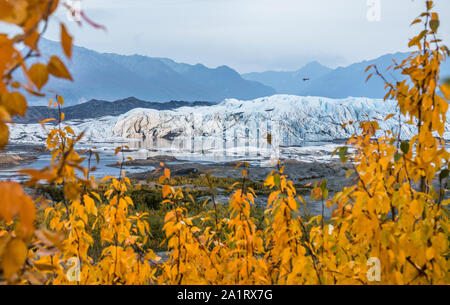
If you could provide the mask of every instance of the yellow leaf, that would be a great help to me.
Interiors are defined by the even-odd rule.
[[[274,179],[273,175],[271,175],[267,177],[265,183],[266,187],[267,186],[273,187],[274,183]]]
[[[101,180],[101,182],[104,182],[114,178],[114,176],[105,176],[107,177],[103,177]]]
[[[294,198],[290,197],[288,199],[288,205],[290,209],[294,211],[297,210],[297,203]]]
[[[302,196],[298,196],[298,200],[303,204],[306,205],[306,202]]]
[[[430,247],[426,250],[426,259],[428,260],[432,260],[434,258],[435,254],[434,248]]]
[[[64,104],[64,100],[63,96],[59,95],[57,96],[57,100],[60,106],[63,106]]]
[[[83,196],[85,207],[86,207],[86,211],[88,214],[92,214],[96,215],[97,213],[97,209],[94,201],[90,196],[86,195]]]
[[[141,235],[145,235],[146,231],[145,232],[145,227],[143,223],[144,222],[138,221],[137,224],[138,229]]]
[[[74,131],[73,130],[70,126],[66,126],[64,129],[68,132],[67,133],[74,135],[75,135]]]
[[[416,216],[420,216],[422,214],[423,208],[423,203],[421,201],[417,200],[413,200],[410,205],[410,210],[412,214]]]
[[[91,192],[91,196],[92,195],[96,198],[98,198],[96,199],[100,202],[102,202],[101,198],[99,194],[95,192]]]

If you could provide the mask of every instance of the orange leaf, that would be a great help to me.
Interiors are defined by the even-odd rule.
[[[440,89],[444,96],[447,100],[450,100],[450,85],[446,84],[445,84],[441,86],[440,85]]]
[[[164,168],[164,176],[168,179],[170,179],[170,170],[168,168]]]
[[[7,279],[11,278],[15,273],[19,271],[19,270],[25,262],[27,255],[28,250],[26,245],[22,240],[18,238],[13,238],[15,239],[10,240],[7,245],[1,260],[1,265],[4,274]]]
[[[392,113],[387,116],[386,117],[384,120],[386,121],[393,117],[395,114]]]
[[[56,56],[52,56],[48,64],[48,71],[54,76],[59,78],[68,79],[72,81],[73,81],[73,79],[63,62]]]
[[[31,48],[35,50],[39,49],[38,48],[38,41],[40,37],[39,32],[36,30],[27,35],[25,39],[24,38],[24,43]]]
[[[166,198],[171,191],[171,187],[168,185],[164,185],[162,189],[162,192],[163,198]]]
[[[2,203],[0,207],[0,218],[8,222],[12,221],[15,216],[19,216],[20,222],[20,231],[22,236],[28,236],[34,231],[34,227],[33,223],[35,218],[35,207],[33,202],[31,198],[23,192],[21,185],[15,182],[0,182],[0,193],[2,196]]]
[[[61,44],[65,54],[68,58],[71,58],[72,54],[72,45],[73,39],[71,35],[68,32],[64,24],[62,22],[61,24]]]
[[[48,79],[48,71],[47,66],[41,63],[37,63],[32,66],[28,72],[28,74],[33,82],[39,90],[47,83]]]
[[[0,149],[2,149],[7,145],[9,137],[9,129],[7,125],[2,122],[0,122]]]
[[[5,1],[0,1],[0,16],[1,20],[10,23],[18,25],[22,23],[27,17],[28,1],[24,0],[16,0],[14,1],[9,1],[9,3]]]
[[[17,92],[11,92],[13,93],[6,94],[2,96],[2,102],[6,109],[9,113],[11,115],[17,115],[24,116],[27,110],[27,103],[25,98],[21,93]]]

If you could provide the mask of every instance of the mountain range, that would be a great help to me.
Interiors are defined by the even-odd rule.
[[[392,65],[394,59],[398,64],[410,54],[398,52],[393,54],[387,54],[372,60],[364,61],[344,67],[340,67],[333,69],[324,66],[317,62],[313,62],[296,71],[287,72],[267,71],[268,72],[242,74],[242,76],[246,79],[260,82],[275,89],[278,93],[299,95],[300,96],[318,96],[332,98],[362,97],[377,98],[382,98],[386,93],[383,80],[376,76],[371,77],[369,81],[365,82],[369,72],[365,72],[367,66],[375,64],[388,81],[395,83],[396,81],[405,79],[399,70],[392,70],[386,71],[388,67]],[[450,61],[442,63],[441,70],[441,77],[450,77]]]
[[[175,100],[219,102],[228,98],[247,100],[278,94],[290,94],[302,96],[318,96],[332,98],[360,97],[381,98],[385,95],[384,82],[376,75],[366,82],[367,74],[365,70],[368,65],[375,64],[388,80],[395,82],[404,78],[399,71],[386,71],[393,61],[400,62],[407,57],[408,53],[387,54],[372,60],[359,62],[348,66],[332,69],[314,61],[295,71],[270,71],[255,73],[240,74],[228,66],[209,68],[201,64],[192,65],[184,63],[179,63],[167,58],[150,57],[139,55],[121,55],[110,53],[101,53],[82,47],[74,46],[72,60],[65,61],[75,81],[71,82],[65,80],[52,78],[44,89],[55,91],[64,96],[67,107],[92,100],[113,101],[125,99],[132,96],[139,100],[158,102],[166,102]],[[65,59],[59,43],[45,39],[40,40],[40,51],[45,60],[54,54]],[[446,61],[441,65],[441,77],[450,77],[450,62]],[[47,105],[47,98],[40,98],[29,96],[28,100],[37,106],[36,102]],[[16,76],[20,81],[23,76],[18,73]]]
[[[297,94],[313,81],[327,74],[333,70],[322,65],[318,62],[314,61],[295,71],[268,71],[259,73],[257,72],[242,74],[242,77],[249,80],[257,81],[273,88],[279,93],[288,94]]]
[[[73,105],[95,99],[112,101],[126,98],[133,96],[141,100],[163,102],[174,100],[193,101],[206,101],[217,102],[227,98],[251,99],[276,94],[275,90],[260,83],[243,79],[238,72],[226,66],[222,66],[212,69],[200,64],[193,65],[178,63],[169,59],[134,55],[127,56],[108,53],[101,53],[81,47],[74,46],[71,60],[64,60],[72,75],[74,82],[52,78],[46,86],[45,90],[53,90],[64,96],[67,105]],[[41,38],[39,46],[43,58],[48,59],[52,54],[64,59],[60,43]],[[42,98],[28,97],[31,102],[43,102]],[[20,80],[23,76],[17,73],[16,77]]]

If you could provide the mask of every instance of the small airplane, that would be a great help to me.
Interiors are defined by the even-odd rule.
[[[311,79],[308,78],[303,78],[303,81],[307,81]]]

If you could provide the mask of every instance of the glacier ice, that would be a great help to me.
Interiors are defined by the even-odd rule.
[[[353,133],[358,132],[358,122],[369,119],[378,120],[381,129],[398,132],[399,127],[398,120],[394,118],[384,122],[385,117],[391,113],[396,113],[396,105],[394,101],[384,101],[380,99],[360,98],[334,99],[318,97],[305,97],[289,95],[276,95],[248,101],[228,99],[215,106],[193,107],[185,107],[170,111],[161,111],[145,109],[135,109],[118,117],[112,129],[113,134],[118,137],[131,138],[141,138],[152,137],[156,138],[173,137],[224,137],[231,141],[235,138],[243,139],[247,138],[254,139],[269,133],[284,146],[298,145],[306,141],[330,141],[349,138]],[[415,133],[415,126],[402,124],[401,136],[407,139]],[[450,135],[450,125],[446,125],[446,135]],[[342,128],[342,124],[350,122],[355,123]]]
[[[397,116],[386,121],[384,119],[388,114],[397,112],[395,101],[385,101],[381,99],[359,98],[334,99],[319,97],[306,97],[290,95],[275,95],[248,101],[228,99],[214,106],[183,107],[175,110],[166,110],[162,111],[138,108],[116,117],[105,117],[98,119],[77,120],[64,122],[78,132],[85,131],[84,141],[93,143],[97,142],[114,141],[129,139],[166,139],[171,140],[181,137],[193,138],[200,137],[211,137],[233,141],[233,139],[265,139],[270,133],[273,140],[284,146],[300,145],[306,141],[330,141],[349,138],[353,133],[358,132],[358,122],[364,120],[378,120],[382,130],[390,130],[397,134],[399,127]],[[46,137],[46,131],[41,128],[39,124],[15,124],[11,129],[11,140],[18,142],[40,142]],[[401,138],[410,138],[415,132],[415,125],[402,124]],[[444,136],[449,139],[450,133],[450,126],[447,122]],[[350,122],[356,123],[342,128],[342,124]]]

